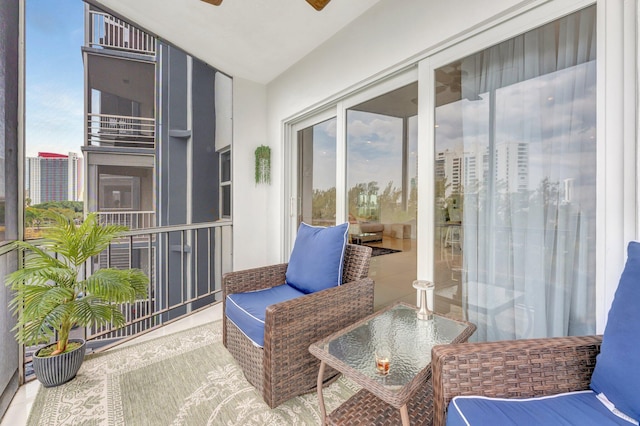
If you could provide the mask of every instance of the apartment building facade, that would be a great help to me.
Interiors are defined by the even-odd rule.
[[[25,185],[26,195],[30,200],[31,205],[52,201],[80,201],[82,192],[82,162],[77,153],[70,152],[68,155],[45,152],[40,152],[37,157],[27,157],[25,165],[26,171],[25,176],[26,180]]]
[[[135,230],[165,226],[187,226],[230,219],[231,91],[231,79],[205,63],[170,44],[110,14],[86,4],[85,17],[85,44],[82,48],[85,76],[86,137],[82,151],[86,161],[85,212],[96,212],[103,223],[118,223]],[[156,288],[160,283],[172,283],[168,292],[152,289],[154,303],[167,309],[166,320],[181,314],[188,308],[182,307],[174,312],[169,309],[187,293],[203,293],[213,275],[220,275],[216,268],[195,268],[197,264],[217,264],[210,249],[213,240],[198,231],[167,234],[166,238],[141,241],[134,238],[128,243],[113,249],[110,258],[102,257],[99,266],[131,266],[140,268],[147,272]],[[211,302],[212,298],[196,302],[189,310]]]

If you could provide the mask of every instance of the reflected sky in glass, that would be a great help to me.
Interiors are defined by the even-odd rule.
[[[503,144],[527,144],[528,164],[528,190],[535,190],[545,178],[553,182],[562,182],[566,179],[573,179],[576,187],[580,186],[589,194],[595,194],[596,138],[596,102],[595,60],[481,94],[478,100],[463,99],[436,108],[436,153],[447,150],[457,153],[460,157],[487,152],[490,142],[489,130],[490,118],[490,97],[495,95],[495,125],[494,152]],[[589,196],[581,201],[595,208],[595,197]]]

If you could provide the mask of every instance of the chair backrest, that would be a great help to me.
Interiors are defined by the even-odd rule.
[[[597,393],[603,393],[610,402],[620,411],[636,420],[640,419],[640,394],[637,387],[640,382],[640,348],[638,344],[640,337],[640,242],[630,241],[627,250],[628,255],[608,316],[607,322],[603,335],[601,351],[597,357],[594,371],[591,380],[591,388]]]
[[[343,284],[346,283],[366,278],[369,272],[369,268],[372,250],[371,247],[363,246],[361,245],[347,244],[345,251],[343,270]]]

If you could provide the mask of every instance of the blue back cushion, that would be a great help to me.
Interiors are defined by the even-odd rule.
[[[618,410],[635,419],[640,419],[640,242],[630,242],[628,246],[628,255],[626,265],[619,282],[611,308],[609,312],[600,353],[597,357],[595,369],[591,381],[591,388],[598,393],[604,393],[609,401],[613,403]]]
[[[332,227],[314,227],[301,222],[290,258],[286,273],[286,283],[304,293],[312,293],[342,284],[343,261],[348,235],[348,223]]]

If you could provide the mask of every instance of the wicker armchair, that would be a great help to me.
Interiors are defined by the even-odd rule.
[[[473,395],[504,398],[517,397],[526,398],[589,389],[590,379],[596,363],[596,356],[600,351],[602,336],[583,336],[458,344],[435,347],[432,352],[434,426],[445,426],[448,404],[455,395]]]
[[[266,310],[264,348],[257,347],[223,314],[223,343],[240,365],[248,381],[261,392],[266,403],[272,408],[293,397],[315,390],[319,364],[319,360],[309,353],[308,348],[310,344],[368,315],[373,312],[374,285],[373,279],[367,278],[372,248],[348,244],[346,248],[343,269],[343,285],[268,306]],[[284,284],[287,263],[271,266],[229,273],[223,277],[223,307],[226,313],[226,295],[258,290]],[[334,371],[324,375],[330,379],[338,374]]]

